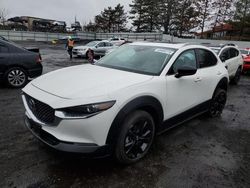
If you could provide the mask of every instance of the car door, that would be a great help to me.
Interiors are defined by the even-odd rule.
[[[227,68],[229,76],[233,76],[234,74],[234,59],[232,58],[230,58],[230,48],[227,48],[225,49],[221,52],[219,58],[220,56],[221,61],[224,63],[226,68]]]
[[[218,77],[221,77],[222,72],[219,70],[217,64],[220,63],[217,58],[211,51],[204,49],[196,49],[197,60],[198,64],[197,77],[201,78],[200,79],[199,85],[200,95],[201,96],[196,96],[200,98],[200,103],[202,103],[208,101],[212,98],[214,91],[218,83]]]
[[[99,56],[105,55],[105,42],[102,42],[98,43],[95,49],[94,48],[95,54],[96,55],[101,55]]]
[[[7,45],[3,43],[0,42],[0,78],[3,78],[4,72],[6,71],[9,61],[9,57],[10,57],[9,53],[9,49]]]
[[[113,44],[108,42],[105,42],[105,55],[106,53],[109,49],[113,48]]]
[[[230,48],[230,59],[232,59],[232,69],[234,76],[238,68],[242,63],[243,59],[242,61],[242,57],[237,49],[233,48]]]
[[[172,117],[190,109],[195,106],[201,102],[201,96],[203,91],[200,90],[200,85],[202,84],[199,75],[196,74],[188,76],[185,76],[178,78],[175,77],[178,68],[186,66],[194,68],[197,68],[197,63],[196,58],[195,51],[196,50],[192,49],[184,52],[177,58],[169,70],[166,77],[166,108],[165,113],[164,115],[166,119],[168,119]]]

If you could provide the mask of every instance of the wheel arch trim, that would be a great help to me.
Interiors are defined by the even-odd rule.
[[[155,122],[156,126],[156,133],[157,131],[157,127],[162,124],[163,120],[163,108],[159,100],[152,96],[142,96],[134,99],[127,103],[118,113],[113,121],[109,130],[108,135],[106,140],[106,144],[111,145],[113,145],[118,136],[119,131],[125,117],[126,117],[132,112],[136,110],[144,110],[148,112],[153,118]]]

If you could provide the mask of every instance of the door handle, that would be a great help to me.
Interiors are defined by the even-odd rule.
[[[196,77],[198,78],[194,78],[196,79],[193,81],[198,82],[202,81],[202,78],[200,77]]]

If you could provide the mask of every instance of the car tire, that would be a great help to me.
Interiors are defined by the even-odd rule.
[[[6,72],[5,77],[5,83],[9,86],[13,88],[20,88],[25,86],[28,80],[28,76],[26,71],[22,68],[18,67],[15,67],[11,68]]]
[[[241,68],[239,67],[236,72],[234,77],[231,81],[232,84],[237,85],[240,80],[241,76]]]
[[[208,114],[211,117],[217,117],[221,115],[226,103],[227,97],[227,93],[224,89],[218,88],[215,92],[212,99],[210,103]]]
[[[153,119],[151,115],[148,113],[144,111],[135,111],[126,117],[122,125],[120,133],[118,137],[115,149],[115,157],[118,162],[124,164],[129,164],[137,162],[147,154],[153,142],[155,134],[155,124]]]

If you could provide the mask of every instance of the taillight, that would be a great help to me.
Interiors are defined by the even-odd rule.
[[[41,55],[39,54],[36,59],[36,63],[40,64],[42,61]]]

